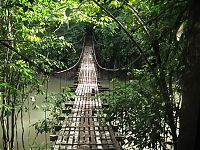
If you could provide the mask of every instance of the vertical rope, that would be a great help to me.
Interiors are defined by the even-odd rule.
[[[16,142],[16,150],[19,150],[19,146],[18,135],[18,127],[17,123],[15,124],[16,128],[15,132],[16,136],[15,138]],[[17,120],[17,115],[15,113],[15,120]]]
[[[28,115],[28,121],[30,127],[31,124],[31,117],[30,104],[30,98],[28,98],[28,111],[27,109]],[[28,137],[31,137],[30,136],[31,132],[29,127],[28,130]],[[28,145],[30,141],[29,142],[29,138],[28,139]]]
[[[46,105],[45,107],[45,130],[46,128],[45,133],[45,146],[46,150],[47,150],[47,144],[48,146],[47,141],[47,107]],[[45,98],[45,102],[47,106],[48,90],[49,78],[48,80],[47,78],[46,84],[45,95],[46,93]]]
[[[61,91],[62,89],[61,90],[62,85],[61,78],[60,76],[60,88],[59,86],[60,90],[60,94],[63,92]]]
[[[21,120],[21,124],[22,132],[21,134],[22,138],[21,136],[23,150],[25,150],[25,146],[24,137],[25,129],[24,128],[23,115],[23,108],[21,105],[21,114],[20,112],[21,117],[20,115]],[[22,101],[24,101],[25,93],[25,85],[24,85],[23,84],[22,95]],[[25,83],[26,85],[26,80],[25,78]]]
[[[68,81],[67,76],[67,71],[65,77],[65,83],[66,81],[65,85],[65,89],[64,87],[63,92],[64,93],[67,86],[68,86],[68,82],[67,79]]]
[[[110,78],[109,71],[108,73],[108,78],[109,90],[110,88],[109,93],[109,100],[111,97],[110,98],[111,95],[111,89]]]
[[[128,67],[128,50],[126,49],[125,66],[126,64],[125,70],[125,74],[126,72],[125,77],[125,91],[124,96],[125,100],[124,98],[125,102],[127,99],[127,81]],[[126,129],[124,126],[125,126],[124,123],[125,121],[124,116],[125,118],[127,111],[126,113],[126,109],[125,111],[123,107],[122,108],[122,133],[123,135]]]
[[[116,116],[113,117],[116,117],[116,119],[114,119],[113,124],[113,125],[117,125],[117,113],[118,111],[117,110],[117,106],[116,108],[117,104],[116,106],[117,102],[115,98],[115,92],[114,94],[115,90],[115,80],[113,80],[112,83],[113,84],[109,86],[112,86],[112,102],[114,102],[114,113]],[[109,80],[112,80],[113,78],[113,73],[111,76],[109,73]],[[108,72],[109,72],[109,71],[108,70]]]

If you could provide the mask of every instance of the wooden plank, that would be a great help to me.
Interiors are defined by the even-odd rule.
[[[79,144],[81,144],[85,145],[85,140],[84,142],[85,134],[84,132],[85,128],[83,127],[81,127],[79,133]],[[84,118],[79,119],[81,120],[80,123],[82,126],[84,123]],[[81,145],[80,148],[83,148]]]
[[[90,142],[91,140],[90,144],[96,143],[95,134],[95,130],[93,124],[93,118],[89,118],[90,126]],[[97,146],[96,145],[92,145],[92,149],[97,149]]]
[[[83,53],[83,57],[81,61],[80,68],[78,74],[78,80],[72,88],[75,92],[76,96],[73,103],[68,102],[65,104],[66,108],[71,108],[71,113],[60,119],[62,119],[61,123],[62,127],[58,134],[58,139],[55,143],[54,149],[57,150],[61,149],[70,150],[80,149],[78,150],[87,149],[100,149],[109,150],[114,149],[119,150],[119,146],[114,136],[113,130],[107,127],[105,117],[102,108],[103,106],[100,98],[96,96],[100,90],[107,90],[109,89],[100,87],[97,81],[97,71],[96,66],[94,63],[94,59],[92,54],[93,48],[88,44],[85,48],[85,52]]]
[[[110,135],[112,139],[112,141],[114,144],[115,150],[120,150],[121,149],[119,145],[119,144],[115,138],[114,133],[111,127],[110,126],[108,127]]]

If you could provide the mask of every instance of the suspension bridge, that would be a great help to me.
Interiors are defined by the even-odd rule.
[[[78,80],[73,83],[75,83],[72,89],[75,93],[76,97],[70,99],[66,101],[64,110],[62,110],[62,116],[58,117],[61,125],[55,127],[56,131],[57,131],[55,135],[50,135],[50,140],[53,141],[52,150],[81,150],[85,149],[90,150],[96,150],[100,149],[107,150],[121,150],[115,133],[112,128],[106,120],[106,115],[103,110],[108,106],[106,103],[102,103],[102,100],[98,96],[99,90],[106,90],[101,88],[100,84],[97,79],[97,71],[96,62],[93,54],[94,50],[91,36],[86,36],[85,41],[83,47],[83,51],[80,58],[79,65],[78,76]]]

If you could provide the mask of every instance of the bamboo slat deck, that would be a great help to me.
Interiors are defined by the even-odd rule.
[[[107,125],[105,119],[106,115],[103,112],[101,99],[97,97],[98,90],[97,77],[96,69],[92,54],[93,50],[90,41],[84,47],[84,51],[78,75],[78,82],[76,90],[75,89],[76,96],[75,100],[72,105],[66,103],[66,107],[72,107],[70,113],[63,118],[61,130],[57,134],[57,139],[53,147],[54,150],[80,150],[84,149],[91,150],[96,150],[100,149],[109,150],[119,150],[120,148],[115,138],[112,128]]]

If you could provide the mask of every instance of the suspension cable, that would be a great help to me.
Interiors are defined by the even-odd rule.
[[[97,42],[97,41],[94,36],[93,34],[92,39],[92,47],[94,59],[96,63],[99,68],[107,71],[113,71],[113,72],[121,70],[125,70],[127,69],[127,65],[126,67],[119,68],[113,69],[115,68],[110,68],[102,67],[99,63],[97,59],[94,46],[96,42],[98,45],[104,45],[102,44]],[[78,43],[83,40],[82,50],[80,56],[78,60],[74,65],[67,69],[56,72],[54,72],[54,74],[58,74],[66,72],[71,70],[77,66],[80,62],[83,56],[84,49],[85,45],[85,36],[83,36],[83,37],[79,42],[75,42]],[[141,58],[142,55],[141,54],[136,58],[135,59],[132,63],[132,64],[134,63]]]
[[[72,43],[75,44],[79,43],[84,40],[85,36],[84,34],[81,39],[79,41]]]
[[[82,36],[84,37],[80,40],[83,40],[82,50],[78,60],[74,65],[67,69],[61,71],[55,72],[54,73],[54,74],[58,74],[71,70],[77,66],[80,62],[82,58],[84,50],[85,44],[85,36]]]
[[[97,41],[95,36],[94,35],[93,33],[93,38],[94,42],[98,45],[105,45],[101,43],[100,43]]]
[[[127,68],[127,66],[122,68],[118,68],[114,69],[115,68],[110,68],[102,67],[99,63],[96,56],[94,45],[95,45],[94,42],[95,41],[97,40],[94,38],[94,35],[93,38],[95,40],[92,40],[92,45],[94,58],[96,63],[99,68],[107,71],[113,71],[113,72],[121,70],[126,70]],[[142,55],[141,54],[136,58],[135,59],[132,63],[133,64],[134,63],[141,58]],[[97,42],[96,43],[99,45]]]

